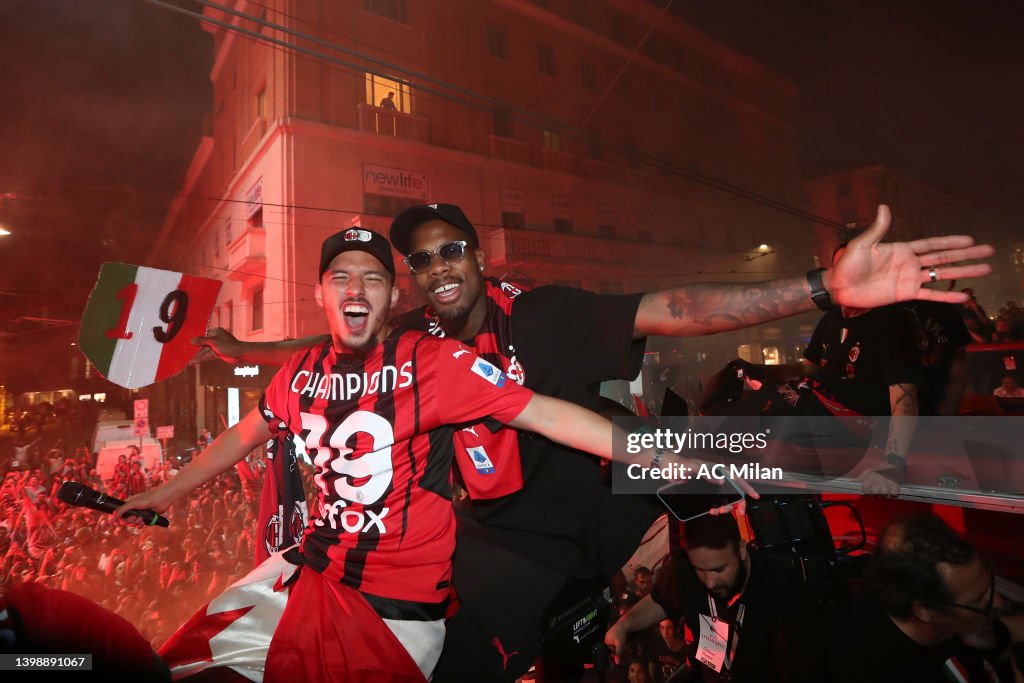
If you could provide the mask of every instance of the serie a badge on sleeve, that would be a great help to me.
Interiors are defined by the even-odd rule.
[[[83,313],[79,336],[80,349],[102,375],[115,384],[130,389],[140,388],[170,377],[182,370],[199,348],[191,344],[191,338],[205,334],[221,285],[220,281],[169,271],[122,263],[108,262],[101,266],[99,276]]]

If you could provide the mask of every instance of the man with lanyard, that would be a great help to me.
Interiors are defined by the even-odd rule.
[[[395,322],[472,345],[477,353],[529,388],[596,409],[600,381],[634,378],[639,372],[647,335],[698,336],[743,328],[838,303],[868,307],[917,298],[961,302],[963,295],[922,290],[921,284],[930,280],[981,276],[990,271],[988,265],[950,266],[945,264],[990,256],[991,246],[972,246],[971,238],[958,236],[888,244],[880,243],[890,223],[888,208],[881,205],[876,223],[855,240],[835,268],[765,283],[725,284],[702,283],[646,294],[603,296],[568,287],[546,286],[525,292],[510,284],[482,276],[486,260],[475,229],[457,205],[433,204],[410,207],[394,218],[390,232],[392,244],[402,254],[428,304]],[[456,457],[472,501],[461,507],[454,580],[462,607],[450,622],[444,655],[435,673],[435,681],[510,681],[526,672],[539,653],[541,614],[567,581],[575,577],[606,580],[624,565],[661,509],[644,497],[612,496],[595,460],[527,433],[518,434],[480,424],[457,432]],[[221,330],[198,340],[229,362],[281,363],[289,350],[310,345],[318,338],[243,344]],[[472,456],[482,451],[496,468],[512,468],[522,473],[522,490],[491,477]]]
[[[770,683],[777,681],[821,681],[823,670],[818,612],[811,594],[786,562],[751,551],[740,537],[736,521],[731,515],[705,516],[688,521],[684,526],[685,553],[663,569],[654,590],[609,630],[605,640],[611,649],[619,652],[631,634],[667,618],[677,621],[682,616],[695,641],[689,645],[689,657],[700,680],[708,683],[720,681]]]

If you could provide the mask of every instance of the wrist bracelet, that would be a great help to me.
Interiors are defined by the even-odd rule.
[[[808,285],[811,291],[811,299],[820,310],[827,311],[835,307],[829,292],[825,287],[822,274],[828,269],[822,268],[809,271],[806,275]]]

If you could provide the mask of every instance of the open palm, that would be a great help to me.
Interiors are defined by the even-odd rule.
[[[961,235],[927,238],[909,242],[881,243],[892,221],[889,209],[885,204],[879,205],[877,217],[869,228],[850,242],[831,271],[828,288],[835,303],[854,308],[870,308],[913,299],[960,303],[966,302],[967,294],[923,288],[923,284],[933,280],[948,280],[984,276],[992,270],[988,264],[949,265],[991,256],[995,250],[989,245],[975,245],[972,237]]]

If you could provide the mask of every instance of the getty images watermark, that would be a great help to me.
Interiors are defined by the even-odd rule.
[[[692,493],[698,495],[728,491],[728,479],[745,479],[762,495],[806,495],[812,493],[860,493],[860,477],[882,466],[894,433],[913,433],[913,438],[902,457],[906,460],[900,494],[915,495],[917,499],[955,502],[964,500],[993,509],[1024,509],[1024,421],[1014,417],[948,417],[789,416],[694,416],[650,419],[616,417],[615,454],[618,461],[611,465],[613,492],[651,494],[676,481],[679,495]],[[912,430],[897,422],[913,420]]]
[[[645,464],[638,462],[626,464],[626,476],[633,480],[661,480],[678,481],[701,480],[718,481],[728,478],[751,480],[780,481],[783,477],[783,468],[763,466],[760,461],[768,444],[768,432],[751,433],[695,431],[687,425],[685,431],[677,432],[670,428],[651,429],[643,427],[627,432],[625,452],[630,455],[651,454],[651,460]],[[705,461],[700,457],[723,452],[736,455],[757,453],[755,461],[727,462]],[[681,456],[688,460],[682,462],[676,461],[672,456]],[[655,465],[655,460],[660,460],[660,465]]]

